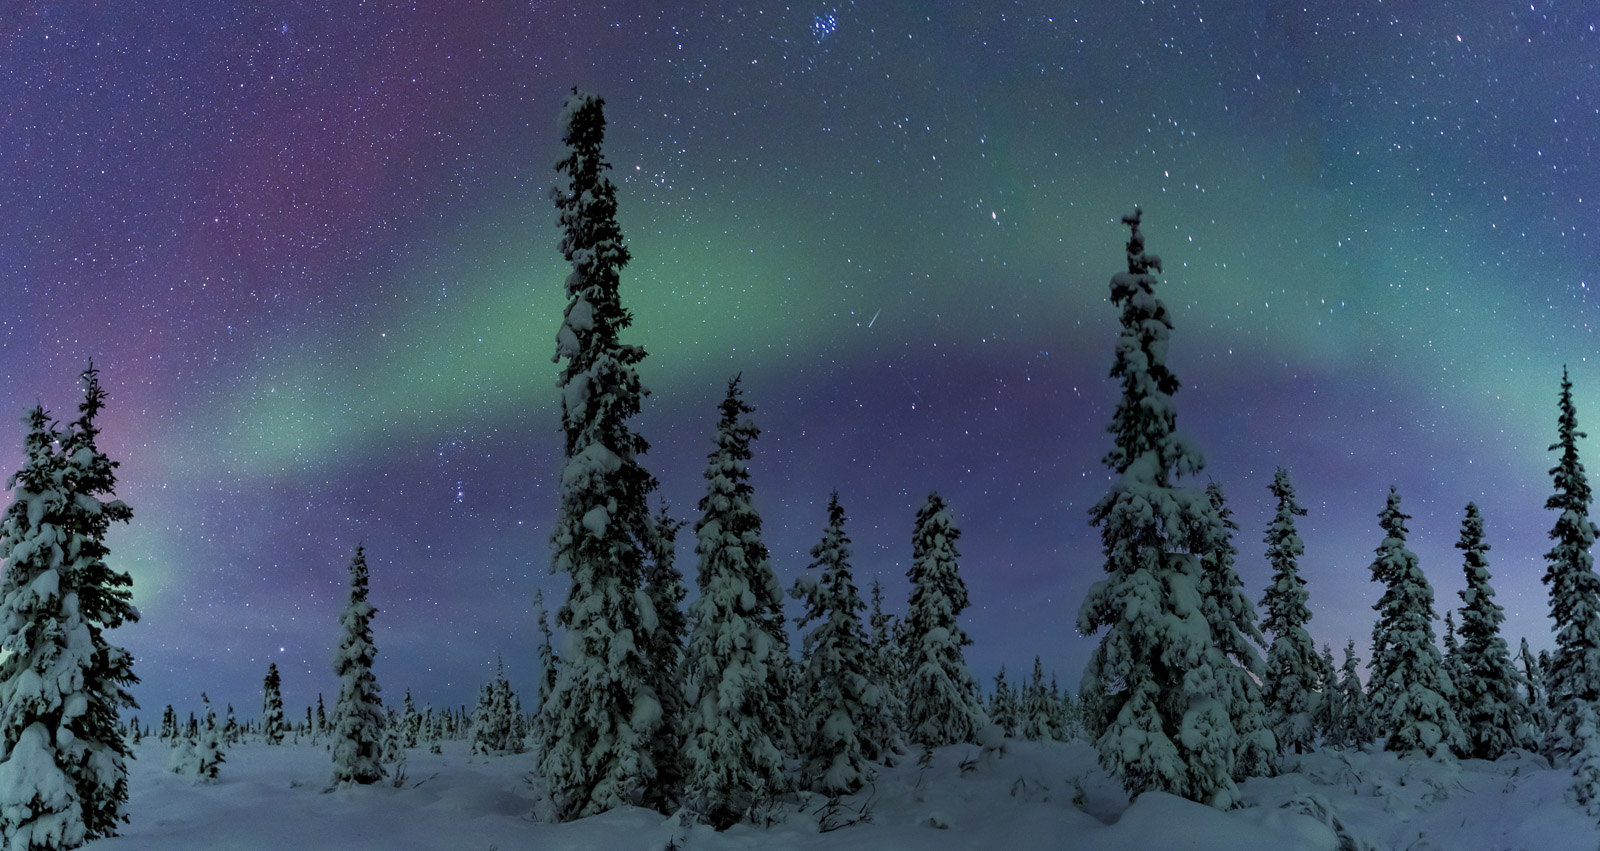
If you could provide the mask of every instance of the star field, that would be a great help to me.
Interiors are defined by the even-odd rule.
[[[1397,484],[1442,614],[1463,583],[1455,539],[1468,500],[1483,508],[1507,639],[1552,646],[1542,575],[1559,371],[1572,368],[1581,424],[1600,429],[1600,363],[1595,363],[1600,21],[1558,6],[1161,3],[729,4],[665,13],[637,3],[467,2],[438,6],[220,3],[148,14],[125,3],[87,9],[27,1],[0,22],[0,179],[0,451],[21,465],[22,412],[38,400],[61,418],[77,403],[73,378],[92,357],[110,394],[102,438],[136,518],[111,536],[114,563],[132,573],[144,620],[111,635],[135,654],[144,716],[210,696],[253,713],[268,661],[279,663],[291,717],[335,687],[329,660],[350,552],[364,542],[371,570],[380,683],[434,705],[467,703],[501,653],[519,690],[532,682],[533,592],[561,600],[566,584],[547,572],[559,457],[554,352],[564,275],[549,195],[561,98],[575,84],[605,95],[621,223],[634,258],[623,274],[633,342],[645,345],[647,463],[677,515],[692,521],[718,399],[736,371],[763,430],[751,469],[777,572],[788,583],[806,567],[830,489],[840,489],[861,585],[881,578],[892,609],[903,611],[914,507],[937,488],[958,513],[970,595],[968,660],[983,680],[1038,655],[1070,685],[1094,642],[1073,632],[1078,604],[1102,563],[1086,509],[1105,491],[1115,318],[1106,283],[1124,264],[1120,215],[1141,204],[1149,248],[1165,260],[1180,426],[1198,442],[1237,515],[1240,574],[1257,597],[1269,574],[1261,555],[1273,467],[1288,466],[1309,516],[1300,523],[1316,642],[1364,647],[1378,590],[1367,574],[1388,484]],[[693,579],[692,535],[682,535],[678,566]]]

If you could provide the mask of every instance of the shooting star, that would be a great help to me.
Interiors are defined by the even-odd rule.
[[[875,322],[878,317],[881,313],[881,309],[876,311],[873,317],[869,321],[868,326],[869,330]]]

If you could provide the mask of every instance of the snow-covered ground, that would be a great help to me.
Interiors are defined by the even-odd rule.
[[[532,848],[660,851],[675,841],[680,849],[775,851],[786,849],[915,849],[919,851],[1061,849],[1216,849],[1220,851],[1339,849],[1334,820],[1355,840],[1377,849],[1593,851],[1600,846],[1600,828],[1563,796],[1570,777],[1531,755],[1446,765],[1379,754],[1324,752],[1301,758],[1299,772],[1243,783],[1246,807],[1225,813],[1162,794],[1147,794],[1131,806],[1085,744],[1011,742],[1005,756],[981,755],[974,746],[941,749],[927,770],[910,761],[881,773],[875,785],[848,800],[836,819],[867,812],[871,819],[821,833],[822,800],[795,801],[778,809],[778,822],[762,830],[742,824],[720,834],[642,809],[623,810],[563,825],[534,822],[530,755],[469,758],[462,742],[446,742],[443,756],[412,749],[404,787],[385,785],[324,792],[331,764],[322,746],[242,744],[229,751],[218,782],[199,786],[166,771],[167,746],[152,738],[139,746],[131,771],[131,822],[120,836],[86,845],[94,851],[172,851],[244,849],[352,849],[482,851]],[[1306,815],[1330,807],[1334,818]]]

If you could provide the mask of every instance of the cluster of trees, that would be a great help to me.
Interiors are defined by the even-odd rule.
[[[628,426],[645,393],[635,369],[645,352],[619,339],[632,320],[618,297],[619,271],[630,258],[616,223],[616,195],[601,150],[605,125],[602,99],[573,91],[560,120],[566,153],[556,166],[563,179],[553,193],[563,232],[561,252],[572,265],[563,320],[557,336],[564,442],[559,513],[552,536],[553,568],[570,578],[570,590],[555,619],[568,635],[563,657],[541,648],[541,705],[535,719],[539,772],[549,786],[549,811],[559,819],[573,819],[636,803],[671,811],[681,806],[719,828],[750,817],[777,794],[801,787],[832,796],[853,791],[872,778],[875,764],[893,760],[908,749],[975,740],[989,721],[961,651],[969,642],[957,619],[969,602],[957,568],[959,530],[942,498],[931,494],[914,520],[910,610],[896,628],[877,605],[869,622],[853,576],[846,515],[837,492],[830,496],[822,539],[812,550],[813,563],[788,593],[802,602],[802,644],[797,661],[790,653],[781,589],[764,545],[748,467],[758,432],[736,377],[729,382],[705,471],[706,489],[694,527],[698,598],[683,612],[686,589],[672,558],[679,521],[647,504],[658,483],[639,462],[647,441]]]
[[[1588,551],[1596,538],[1569,379],[1563,374],[1552,509],[1558,513],[1546,574],[1557,638],[1554,654],[1509,654],[1492,588],[1482,514],[1468,503],[1459,542],[1467,582],[1458,619],[1449,613],[1442,653],[1435,640],[1434,592],[1409,548],[1399,492],[1390,488],[1371,574],[1382,586],[1365,687],[1351,640],[1336,671],[1331,648],[1315,651],[1296,520],[1307,515],[1282,467],[1270,486],[1277,510],[1263,537],[1273,577],[1257,605],[1236,572],[1235,524],[1221,485],[1189,486],[1204,467],[1199,450],[1176,429],[1176,377],[1166,362],[1172,319],[1155,292],[1161,259],[1145,251],[1139,210],[1128,216],[1127,270],[1110,281],[1121,324],[1111,375],[1122,389],[1111,424],[1113,488],[1090,511],[1101,538],[1106,576],[1091,587],[1078,613],[1079,631],[1100,636],[1073,701],[1035,659],[1031,678],[1014,689],[1001,671],[987,705],[965,664],[959,615],[968,605],[951,508],[933,493],[913,520],[909,607],[903,619],[885,615],[876,583],[868,607],[854,581],[846,513],[835,491],[809,569],[787,590],[779,585],[765,544],[748,469],[759,432],[735,375],[722,401],[694,526],[697,596],[691,603],[674,552],[683,521],[648,502],[658,483],[639,461],[649,444],[629,426],[646,393],[636,369],[646,352],[620,340],[632,319],[619,298],[620,271],[630,258],[616,220],[616,194],[603,155],[603,100],[574,90],[559,121],[565,150],[554,195],[570,272],[557,340],[564,454],[551,566],[571,583],[554,617],[567,639],[558,655],[540,600],[537,706],[526,714],[499,664],[473,710],[417,711],[408,691],[400,709],[385,709],[376,677],[365,551],[355,548],[335,661],[340,689],[330,714],[319,701],[300,724],[285,720],[278,667],[267,669],[260,720],[219,719],[207,696],[185,725],[167,705],[158,735],[172,747],[171,769],[203,782],[217,777],[228,747],[251,735],[275,746],[291,734],[327,744],[334,786],[404,779],[406,749],[464,738],[475,755],[535,749],[549,814],[565,821],[632,804],[688,813],[718,828],[759,817],[775,796],[802,788],[833,797],[858,790],[877,770],[918,749],[1018,735],[1041,741],[1086,734],[1132,796],[1153,788],[1224,808],[1237,804],[1240,779],[1274,772],[1284,754],[1378,742],[1396,752],[1495,758],[1513,749],[1538,747],[1573,767],[1576,797],[1600,815],[1600,585]],[[95,418],[106,400],[91,364],[78,419],[61,428],[38,406],[28,414],[25,466],[7,482],[14,495],[0,525],[0,844],[7,848],[67,849],[116,832],[127,798],[125,759],[149,729],[118,725],[118,710],[134,707],[132,659],[103,633],[136,618],[128,576],[107,567],[104,534],[133,513],[113,496],[116,465],[97,449]],[[783,598],[800,601],[801,648],[791,654]]]
[[[1138,210],[1128,216],[1127,270],[1111,280],[1111,301],[1121,309],[1121,329],[1111,373],[1123,389],[1109,429],[1115,441],[1104,461],[1115,475],[1113,487],[1091,512],[1101,534],[1106,577],[1094,583],[1080,609],[1079,629],[1102,634],[1081,682],[1084,725],[1096,741],[1102,765],[1119,776],[1130,795],[1154,788],[1224,808],[1238,802],[1237,781],[1273,771],[1279,755],[1326,743],[1357,745],[1378,740],[1390,751],[1493,759],[1512,749],[1539,747],[1572,765],[1576,797],[1600,815],[1600,737],[1596,731],[1596,699],[1600,697],[1600,589],[1589,552],[1596,531],[1587,514],[1592,497],[1576,447],[1578,432],[1569,379],[1563,372],[1553,494],[1545,507],[1558,512],[1546,574],[1557,638],[1555,655],[1535,661],[1523,641],[1520,671],[1499,631],[1505,615],[1493,598],[1482,515],[1468,503],[1459,541],[1465,575],[1458,640],[1454,616],[1448,616],[1444,653],[1436,643],[1434,591],[1409,548],[1400,494],[1392,487],[1378,521],[1383,533],[1370,572],[1384,590],[1377,605],[1367,686],[1360,684],[1352,640],[1336,673],[1330,647],[1319,656],[1305,626],[1312,617],[1297,560],[1305,550],[1294,523],[1307,512],[1297,502],[1287,470],[1279,468],[1270,487],[1277,507],[1264,539],[1273,575],[1262,599],[1260,623],[1234,570],[1233,523],[1220,485],[1187,486],[1204,468],[1200,453],[1177,429],[1173,394],[1181,386],[1166,362],[1172,319],[1154,291],[1161,259],[1145,251]]]

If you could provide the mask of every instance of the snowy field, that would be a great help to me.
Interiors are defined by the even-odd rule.
[[[123,836],[89,843],[91,851],[224,851],[247,849],[430,851],[666,849],[674,840],[680,849],[915,849],[919,851],[1059,849],[1270,851],[1341,848],[1333,821],[1358,843],[1345,848],[1556,851],[1600,849],[1600,828],[1563,798],[1570,777],[1531,755],[1513,755],[1494,763],[1466,760],[1454,766],[1334,750],[1305,757],[1297,773],[1242,784],[1247,807],[1225,813],[1155,792],[1131,806],[1085,744],[1010,742],[1007,755],[983,757],[975,747],[941,748],[928,770],[909,762],[880,774],[877,784],[846,800],[845,817],[865,808],[871,820],[821,832],[823,801],[794,801],[780,808],[777,823],[763,830],[742,824],[720,834],[640,809],[617,811],[566,825],[533,822],[532,756],[468,757],[463,742],[445,742],[443,756],[412,749],[404,788],[382,785],[324,793],[330,763],[322,746],[242,744],[230,751],[218,782],[199,786],[166,771],[167,745],[151,738],[139,746],[130,772],[132,821]],[[1307,813],[1331,805],[1334,818]]]

